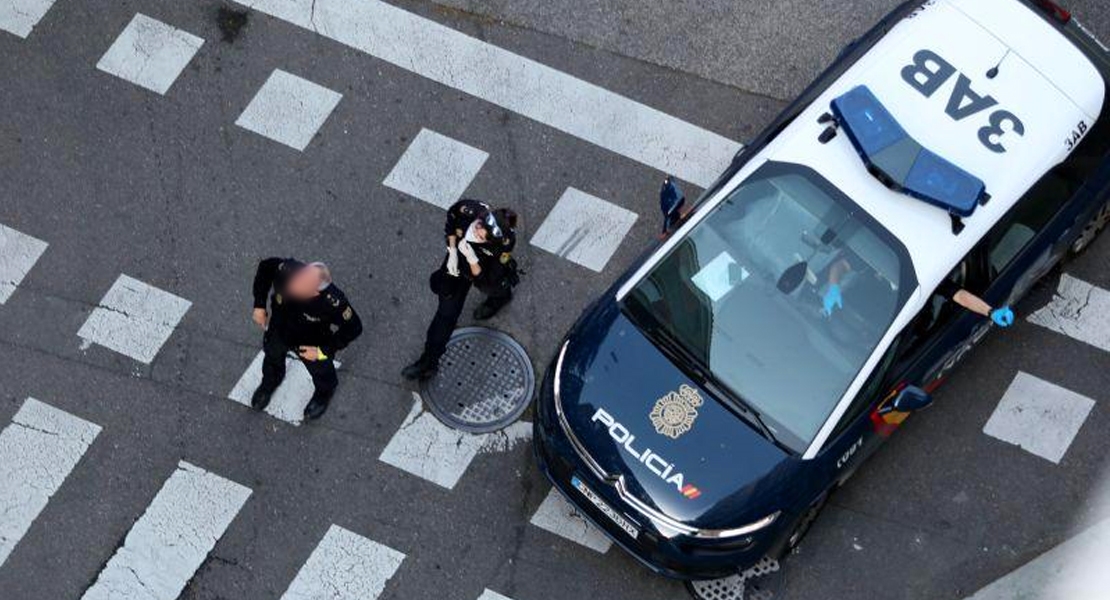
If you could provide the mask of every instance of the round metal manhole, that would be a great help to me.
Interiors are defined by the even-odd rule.
[[[765,557],[754,566],[740,574],[720,579],[688,582],[687,587],[693,597],[698,600],[773,600],[782,586],[783,574],[777,561]]]
[[[535,375],[530,359],[522,346],[505,333],[477,326],[455,330],[445,354],[440,360],[438,374],[421,384],[422,396],[434,414],[448,426],[472,433],[487,433],[501,429],[517,420],[531,401],[535,388]]]

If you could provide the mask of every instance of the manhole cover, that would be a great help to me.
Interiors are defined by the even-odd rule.
[[[441,359],[437,375],[421,384],[423,397],[435,415],[448,426],[474,433],[487,433],[501,429],[515,421],[528,406],[535,388],[535,377],[531,362],[524,349],[508,335],[487,328],[472,327],[456,330],[449,343],[446,353]]]
[[[783,576],[778,561],[764,557],[759,563],[740,574],[721,579],[713,580],[688,582],[687,586],[692,596],[698,600],[773,600],[781,586]]]

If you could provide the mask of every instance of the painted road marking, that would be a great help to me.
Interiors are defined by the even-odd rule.
[[[568,188],[536,232],[531,241],[533,245],[595,271],[601,272],[637,219],[637,214],[616,205],[573,188]]]
[[[342,98],[342,94],[279,69],[274,71],[237,120],[236,125],[301,151],[306,148]]]
[[[430,130],[422,129],[384,181],[384,185],[444,209],[448,208],[461,198],[488,158],[488,153]]]
[[[448,489],[453,489],[477,454],[484,452],[499,452],[506,451],[531,438],[532,428],[530,423],[517,422],[501,431],[487,434],[472,434],[453,429],[440,422],[432,413],[425,411],[420,396],[414,393],[414,402],[410,412],[379,457],[381,461]]]
[[[48,243],[0,224],[0,304],[4,304],[11,297],[15,290],[48,247]]]
[[[27,398],[10,423],[0,434],[0,567],[4,563],[15,547],[82,457],[102,429],[98,426],[31,398]]]
[[[1023,372],[1019,372],[1013,381],[984,427],[984,433],[1013,444],[1055,463],[1060,462],[1096,402],[1088,398]]]
[[[404,554],[333,524],[301,569],[281,600],[374,600],[379,596],[404,560]]]
[[[606,553],[611,545],[611,541],[599,530],[583,516],[556,490],[552,488],[547,496],[531,519],[530,523],[552,533],[600,553]]]
[[[87,344],[95,343],[144,363],[150,364],[190,307],[191,302],[127,276],[121,274],[77,333]]]
[[[286,377],[271,397],[271,401],[266,410],[268,414],[298,427],[303,421],[303,413],[314,392],[314,386],[311,376],[300,359],[287,354],[286,363]],[[229,399],[249,407],[251,403],[251,397],[261,382],[264,352],[260,351],[229,394]],[[340,361],[334,361],[337,369],[341,367]]]
[[[185,587],[251,494],[251,489],[182,461],[126,536],[124,542],[83,596],[83,600],[174,600]]]
[[[96,65],[98,69],[155,92],[164,95],[192,59],[204,42],[202,38],[142,14],[137,13]]]
[[[1110,585],[1110,571],[1106,567],[1110,542],[1110,520],[1105,520],[1063,543],[1009,574],[985,587],[967,600],[1075,600],[1105,598]]]
[[[513,600],[508,597],[492,591],[486,588],[483,593],[477,600]]]
[[[1064,273],[1060,280],[1056,294],[1049,304],[1027,318],[1030,322],[1068,336],[1110,353],[1110,292]]]
[[[56,0],[0,0],[0,30],[7,31],[22,38],[27,38],[34,28],[54,4]]]
[[[441,84],[469,94],[705,188],[725,170],[741,144],[544,65],[378,0],[235,0],[240,4],[315,32]]]

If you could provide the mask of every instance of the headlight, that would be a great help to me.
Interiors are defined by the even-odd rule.
[[[781,513],[778,511],[756,521],[740,527],[730,529],[716,530],[700,530],[693,536],[702,539],[710,539],[723,540],[729,538],[744,536],[757,532],[769,526],[775,522]]]

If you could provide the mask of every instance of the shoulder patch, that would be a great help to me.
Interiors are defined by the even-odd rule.
[[[353,317],[353,309],[351,306],[347,306],[347,308],[342,312],[342,317],[344,321],[350,321]]]
[[[282,304],[283,300],[282,294],[278,293],[276,294],[275,295],[275,301],[278,305]]]
[[[342,300],[338,296],[334,294],[329,293],[325,295],[334,308],[338,308],[342,304]]]

